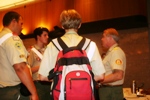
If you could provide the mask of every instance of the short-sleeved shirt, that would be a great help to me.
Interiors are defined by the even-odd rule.
[[[125,73],[124,74],[125,77],[126,62],[126,57],[124,51],[117,45],[119,44],[114,44],[107,52],[104,59],[103,58],[103,63],[105,67],[106,71],[105,75],[107,76],[108,75],[112,73],[114,72],[112,71],[116,70],[114,69],[121,70]],[[124,76],[123,78],[123,79],[115,82],[109,83],[107,84],[112,85],[119,85],[123,84],[124,81]]]
[[[0,60],[1,58],[0,63],[0,87],[13,86],[17,85],[21,82],[15,71],[13,67],[14,64],[17,64],[23,62],[27,62],[26,59],[27,55],[27,51],[24,46],[22,41],[18,36],[14,36],[14,35],[10,37],[3,42],[0,46]],[[5,35],[13,32],[7,28],[3,28],[1,32],[0,33],[0,38],[1,38]]]
[[[36,45],[35,45],[33,46],[32,46],[29,51],[28,61],[28,65],[29,64],[31,68],[36,66],[40,66],[41,60],[39,56],[33,51],[31,49],[34,48],[39,51],[40,54],[41,52],[42,56],[44,52],[46,47],[42,48],[40,48]],[[36,72],[32,74],[33,81],[34,80],[39,80],[38,76],[38,72]]]
[[[55,66],[57,55],[58,55],[58,51],[56,47],[50,42],[47,47],[44,53],[44,55],[39,69],[38,73],[46,77],[48,76],[50,70],[54,68]],[[105,73],[105,69],[103,65],[101,57],[98,50],[97,45],[96,48],[94,52],[93,56],[90,63],[92,67],[92,70],[95,75],[101,75],[101,74]],[[82,37],[78,35],[78,34],[73,31],[74,32],[64,33],[66,34],[61,37],[61,38],[65,43],[65,45],[66,43],[68,47],[75,46],[81,41]],[[89,48],[88,47],[86,51],[88,52]]]

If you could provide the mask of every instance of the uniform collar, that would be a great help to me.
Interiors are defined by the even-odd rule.
[[[77,34],[77,32],[72,30],[71,30],[67,32],[65,33],[67,34]]]
[[[108,52],[112,51],[114,48],[118,46],[117,42],[116,44],[112,45],[109,49]]]
[[[12,32],[9,28],[5,27],[4,27],[1,32],[1,36],[5,35],[6,34],[11,33],[15,36],[19,36],[18,35]]]
[[[78,36],[78,33],[74,31],[68,31],[70,32],[66,32],[64,35],[64,37],[68,37],[69,35],[69,37],[73,35]]]
[[[9,34],[7,33],[12,33],[12,31],[8,28],[4,27],[1,32],[2,32],[2,35]]]
[[[40,50],[44,51],[46,47],[46,46],[43,48],[41,48],[35,44],[34,47],[35,48],[37,48],[35,49],[42,51]]]

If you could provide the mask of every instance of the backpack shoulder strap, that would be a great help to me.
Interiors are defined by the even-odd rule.
[[[10,37],[14,35],[11,33],[9,33],[0,38],[0,45],[6,40]]]
[[[86,50],[88,46],[89,48],[89,49],[87,53],[87,55],[89,59],[89,61],[91,61],[94,54],[94,52],[96,48],[96,44],[92,41],[89,39],[83,37],[83,38],[79,44],[77,45],[81,48],[83,49],[81,50]]]
[[[68,48],[68,47],[60,37],[59,38],[53,39],[52,42],[56,48],[60,51],[62,51],[64,49]]]
[[[68,48],[68,47],[63,40],[59,37],[58,39],[57,39],[60,46],[61,46],[63,50],[67,48]]]
[[[83,37],[83,38],[79,44],[78,43],[79,48],[82,48],[82,50],[86,50],[89,45],[89,49],[87,53],[87,57],[89,58],[89,61],[91,61],[94,54],[95,48],[96,48],[96,44],[92,41],[89,39]]]
[[[64,49],[68,48],[68,47],[60,37],[59,38],[53,39],[52,42],[56,48],[60,51]],[[82,50],[86,50],[87,48],[90,44],[91,40],[83,37],[82,39],[77,46],[78,47],[82,49]]]
[[[82,50],[86,50],[89,45],[91,41],[91,40],[83,37],[82,39],[77,46],[78,47],[82,49]]]

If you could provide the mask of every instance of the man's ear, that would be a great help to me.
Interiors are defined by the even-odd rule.
[[[40,37],[39,35],[35,36],[37,37],[37,41]]]
[[[80,25],[79,24],[78,29],[81,27],[81,22]]]
[[[64,29],[63,25],[62,28],[63,29]]]

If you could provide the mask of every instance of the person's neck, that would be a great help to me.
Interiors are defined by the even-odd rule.
[[[77,29],[66,29],[65,31],[68,33],[69,32],[77,32]]]
[[[40,49],[44,48],[45,44],[38,41],[37,41],[35,45],[39,47]]]
[[[7,28],[11,30],[13,35],[19,36],[18,35],[13,29],[11,26],[4,26]]]

